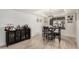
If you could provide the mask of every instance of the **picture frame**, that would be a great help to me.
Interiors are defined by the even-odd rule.
[[[73,15],[69,15],[68,17],[67,15],[67,22],[69,23],[73,23]]]

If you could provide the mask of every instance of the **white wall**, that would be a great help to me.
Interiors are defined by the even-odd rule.
[[[6,39],[5,34],[4,27],[0,27],[0,46],[2,46],[6,44],[6,42],[5,37]]]
[[[77,10],[77,23],[76,24],[77,28],[76,29],[76,33],[77,43],[78,49],[79,47],[79,10]]]
[[[26,22],[28,25],[29,21],[27,17],[25,17],[27,16],[22,13],[16,12],[17,11],[7,10],[0,10],[0,26],[2,26],[2,27],[9,23],[16,25],[20,24],[21,25],[25,24]]]
[[[35,36],[37,34],[41,34],[41,23],[38,22],[38,24],[36,20],[37,20],[37,16],[35,15],[25,13],[21,12],[19,12],[12,10],[0,10],[0,46],[5,45],[5,33],[4,28],[6,25],[7,24],[14,24],[15,26],[19,24],[20,25],[28,24],[30,26],[31,30],[31,36]]]
[[[73,23],[69,23],[68,24],[67,19],[66,17],[65,24],[65,30],[62,30],[62,35],[65,36],[74,37],[75,39],[76,35],[76,21],[75,14],[71,14],[74,16],[73,19]],[[66,14],[65,16],[71,15],[70,14]]]

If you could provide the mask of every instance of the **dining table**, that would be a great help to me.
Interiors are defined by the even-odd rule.
[[[43,26],[42,34],[43,38],[44,41],[45,39],[48,40],[56,40],[54,39],[58,38],[60,44],[61,38],[61,30],[64,29],[65,29],[65,28],[54,26]]]

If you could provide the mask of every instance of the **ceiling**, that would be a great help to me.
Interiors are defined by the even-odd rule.
[[[13,10],[21,12],[30,13],[31,13],[41,10],[39,9],[13,9]]]
[[[53,15],[51,16],[56,15],[60,15],[68,13],[72,13],[76,12],[76,9],[12,9],[19,12],[28,13],[29,13],[37,15],[44,16],[44,17],[46,16],[50,16]]]

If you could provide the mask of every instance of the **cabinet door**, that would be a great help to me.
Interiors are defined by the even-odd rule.
[[[13,31],[14,32],[9,32],[8,37],[9,35],[8,43],[11,44],[15,43],[15,32]]]
[[[16,42],[20,41],[21,39],[20,40],[21,33],[20,35],[20,30],[17,30],[15,33]]]
[[[25,31],[23,30],[21,30],[21,40],[24,40],[25,38]]]
[[[30,39],[30,29],[29,28],[25,30],[25,37],[26,39]]]

